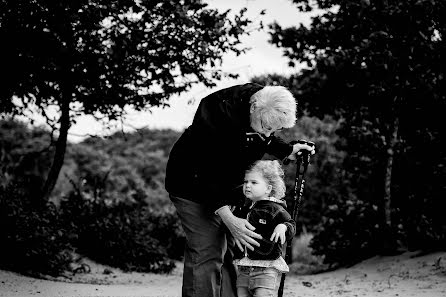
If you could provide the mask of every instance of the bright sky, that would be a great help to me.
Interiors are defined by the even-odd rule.
[[[216,8],[222,11],[229,9],[234,12],[238,12],[242,7],[247,7],[247,16],[252,19],[259,15],[261,9],[266,9],[266,13],[262,18],[266,28],[261,32],[255,32],[243,39],[243,45],[252,48],[247,53],[237,57],[231,53],[224,57],[222,68],[226,71],[240,74],[237,80],[226,79],[218,83],[216,88],[210,89],[203,86],[195,86],[190,91],[179,96],[172,97],[170,101],[171,108],[152,108],[150,112],[141,112],[131,111],[124,120],[125,124],[122,128],[121,122],[113,123],[110,129],[130,131],[134,128],[148,127],[153,128],[171,128],[177,130],[181,130],[191,124],[196,109],[201,98],[217,90],[237,84],[249,82],[250,78],[257,75],[272,73],[290,74],[300,69],[288,67],[287,61],[282,55],[282,50],[268,43],[267,24],[275,21],[286,27],[301,24],[308,25],[310,21],[310,16],[297,10],[290,0],[206,0],[211,8]],[[69,141],[76,142],[81,141],[87,134],[106,135],[110,133],[102,124],[97,122],[90,116],[80,116],[71,128],[68,135]]]

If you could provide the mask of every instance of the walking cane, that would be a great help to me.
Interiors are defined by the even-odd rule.
[[[309,151],[302,151],[302,154],[297,156],[296,163],[296,172],[294,189],[294,193],[292,209],[292,217],[294,221],[297,221],[297,217],[299,209],[301,204],[303,192],[305,185],[305,181],[304,176],[306,172],[310,159],[311,155]],[[286,263],[291,263],[292,240],[288,240],[286,247],[285,258]],[[283,295],[284,286],[286,275],[286,273],[282,273],[281,281],[278,292],[278,297],[282,297]],[[300,141],[290,143],[293,144],[298,143],[302,144],[306,144],[310,146],[314,147],[314,143],[310,141],[302,140],[298,140]],[[283,163],[286,165],[291,161],[289,159],[285,159]]]

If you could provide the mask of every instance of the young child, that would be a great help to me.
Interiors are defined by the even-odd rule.
[[[295,223],[285,208],[287,204],[282,199],[285,195],[285,184],[283,179],[284,173],[278,161],[273,161],[261,160],[253,164],[253,166],[246,171],[243,189],[244,194],[252,203],[247,216],[247,220],[256,228],[255,232],[261,234],[263,238],[259,240],[260,247],[255,247],[254,251],[246,250],[243,258],[235,260],[234,263],[238,265],[237,286],[238,297],[253,296],[259,297],[264,296],[277,296],[281,278],[281,274],[289,271],[288,266],[282,256],[283,244],[295,235]]]

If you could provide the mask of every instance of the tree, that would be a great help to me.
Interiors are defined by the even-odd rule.
[[[68,131],[76,116],[87,114],[104,120],[117,119],[124,114],[125,106],[140,110],[155,106],[167,106],[168,97],[188,90],[193,84],[201,83],[211,87],[224,73],[214,67],[222,60],[223,53],[231,51],[240,54],[246,49],[240,47],[240,37],[246,33],[251,21],[246,18],[242,9],[232,20],[228,16],[229,11],[220,13],[198,0],[167,1],[105,0],[54,1],[46,0],[25,1],[21,0],[1,0],[0,5],[1,70],[2,84],[0,91],[0,110],[2,114],[22,115],[34,105],[47,117],[47,121],[58,133],[54,158],[41,194],[42,198],[48,198],[57,180],[64,158]],[[59,114],[57,119],[48,118],[46,110],[54,106]]]
[[[396,210],[400,205],[392,197],[400,188],[393,183],[396,171],[404,175],[401,169],[395,170],[395,162],[403,162],[409,155],[421,160],[415,152],[420,152],[422,147],[432,148],[432,156],[423,156],[425,164],[434,164],[432,179],[437,180],[445,174],[442,169],[446,161],[446,157],[439,147],[440,136],[444,129],[440,119],[446,103],[445,81],[446,23],[444,16],[446,12],[446,2],[439,0],[361,1],[319,0],[313,1],[293,0],[301,11],[310,11],[316,8],[322,9],[319,15],[314,17],[309,28],[303,26],[284,29],[276,23],[271,25],[271,42],[284,50],[292,65],[298,62],[307,64],[308,68],[303,71],[294,85],[294,92],[299,94],[307,109],[316,115],[330,114],[345,119],[341,132],[347,140],[345,166],[349,166],[350,174],[356,177],[356,194],[365,200],[376,200],[381,197],[380,209],[383,216],[382,223],[383,233],[394,225],[391,209]],[[409,171],[429,170],[412,162]],[[429,194],[436,196],[445,191],[431,189]],[[409,178],[414,184],[408,187],[416,187],[416,179]]]

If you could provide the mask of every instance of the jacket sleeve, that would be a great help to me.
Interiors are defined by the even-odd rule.
[[[267,146],[267,153],[275,156],[282,161],[291,154],[293,150],[293,146],[291,144],[287,143],[280,138],[278,137],[272,136],[270,141]]]
[[[290,214],[283,208],[282,208],[277,215],[275,219],[276,225],[280,224],[281,223],[286,225],[287,227],[286,236],[286,240],[288,241],[292,239],[295,236],[296,232],[296,224],[294,220],[292,219]]]

